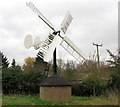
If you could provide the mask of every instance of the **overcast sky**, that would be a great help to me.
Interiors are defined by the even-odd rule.
[[[69,10],[73,18],[72,22],[69,27],[65,35],[66,36],[70,38],[74,43],[75,45],[79,47],[82,52],[88,57],[93,55],[96,50],[96,47],[91,44],[94,43],[103,44],[103,47],[100,47],[100,56],[101,60],[103,60],[107,59],[109,55],[106,51],[108,48],[111,52],[116,53],[118,46],[118,0],[31,0],[31,1],[47,18],[55,27],[55,28],[59,30],[60,26],[61,23],[64,17],[68,10]],[[10,62],[11,62],[13,58],[15,58],[18,65],[19,64],[23,64],[26,57],[35,57],[38,51],[33,49],[35,48],[25,49],[24,44],[24,39],[27,34],[31,34],[35,39],[35,36],[40,36],[41,40],[45,38],[48,34],[52,32],[52,30],[40,19],[38,17],[33,11],[26,6],[26,1],[24,0],[2,0],[0,3],[0,51],[1,51],[6,55]],[[60,46],[57,48],[58,56],[63,59],[66,59],[73,58]]]

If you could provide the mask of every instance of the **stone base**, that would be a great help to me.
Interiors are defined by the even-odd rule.
[[[64,86],[60,87],[61,86],[57,87],[40,87],[40,98],[43,100],[51,101],[62,102],[71,100],[71,86]]]

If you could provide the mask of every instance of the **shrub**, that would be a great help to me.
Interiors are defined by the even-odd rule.
[[[120,84],[119,86],[120,82],[120,74],[117,72],[115,72],[111,74],[111,79],[109,79],[108,84],[108,88],[111,89],[118,89],[120,92]]]
[[[4,69],[2,72],[2,83],[3,93],[5,94],[14,93],[18,91],[21,83],[22,81],[21,73],[20,69],[14,68],[7,68],[9,69]]]
[[[107,51],[109,54],[111,58],[111,60],[108,60],[109,63],[114,72],[112,73],[111,78],[109,81],[108,86],[109,87],[114,88],[112,89],[117,88],[120,92],[120,84],[119,86],[120,82],[120,48],[118,49],[118,53],[119,54],[115,55],[108,50]]]
[[[30,93],[28,94],[33,93],[39,93],[39,86],[40,82],[41,82],[46,78],[44,74],[41,72],[36,71],[32,70],[28,72],[24,72],[17,68],[9,68],[2,71],[2,82],[3,92],[4,94],[17,93],[27,94]]]
[[[73,84],[72,85],[72,95],[77,96],[83,96],[84,92],[83,94],[83,85],[80,83],[75,83]]]
[[[87,78],[86,80],[81,83],[76,83],[72,85],[72,94],[76,96],[89,96],[93,95],[94,96],[98,96],[102,94],[105,90],[105,86],[102,81],[98,80],[94,81],[93,78]]]
[[[22,77],[23,75],[22,89],[22,93],[28,94],[29,92],[29,94],[32,93],[39,93],[39,86],[40,88],[39,84],[47,77],[41,72],[35,71],[29,71],[31,72],[23,73]]]

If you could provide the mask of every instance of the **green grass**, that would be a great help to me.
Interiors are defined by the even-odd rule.
[[[68,102],[59,102],[59,103],[48,101],[44,101],[40,99],[38,95],[34,96],[36,95],[29,96],[31,95],[18,95],[14,94],[16,95],[3,95],[2,98],[2,104],[5,105],[118,105],[118,97],[116,96],[110,95],[112,96],[106,97],[92,97],[94,96],[88,97],[78,97],[72,96],[72,100]]]

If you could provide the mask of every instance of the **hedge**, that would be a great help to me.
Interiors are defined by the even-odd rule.
[[[39,85],[46,77],[42,71],[40,72],[31,70],[30,72],[24,72],[19,69],[15,68],[7,68],[9,69],[2,70],[2,89],[4,94],[17,93],[25,94],[32,93],[39,93]]]

